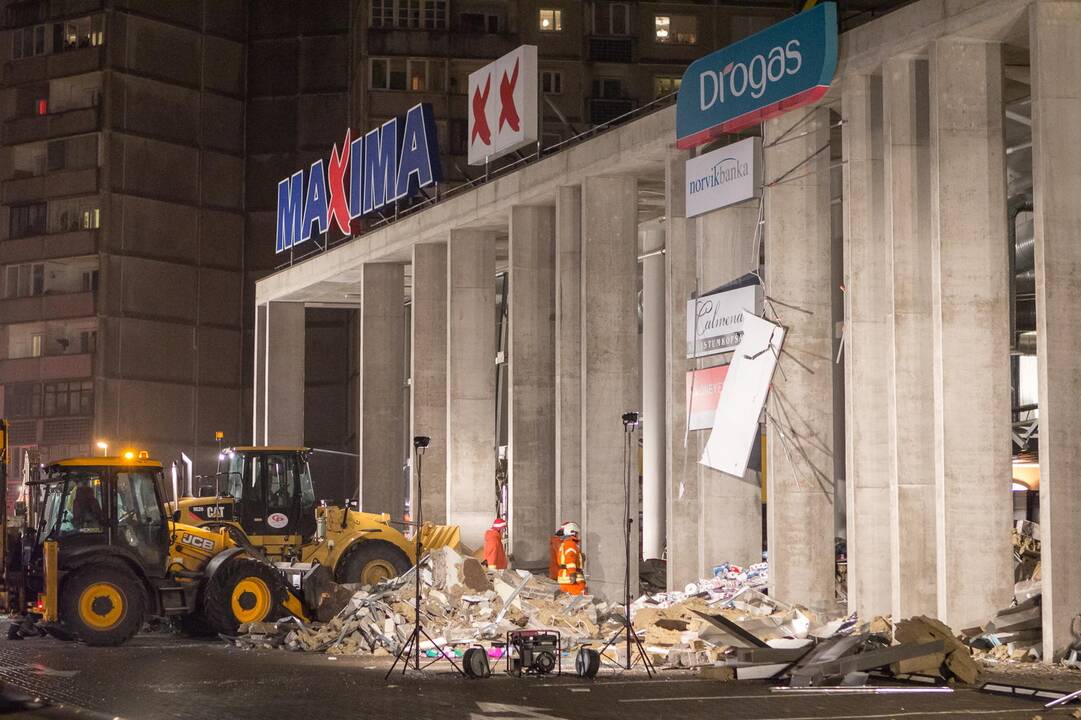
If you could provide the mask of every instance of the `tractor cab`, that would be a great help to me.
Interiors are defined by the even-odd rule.
[[[82,556],[93,552],[98,557],[103,550],[123,561],[136,565],[149,577],[165,576],[170,542],[169,530],[159,493],[162,485],[163,471],[159,461],[133,457],[72,458],[49,465],[35,484],[40,508],[33,549],[31,553],[32,563],[41,561],[41,547],[46,540],[58,543],[62,565],[77,564]]]
[[[193,517],[184,519],[199,524],[216,520],[238,524],[248,536],[266,536],[311,538],[316,531],[314,490],[308,464],[309,450],[305,448],[274,446],[242,446],[227,449],[222,454],[224,466],[215,477],[214,498],[205,497],[205,489],[201,489],[201,497],[181,504],[182,508]]]

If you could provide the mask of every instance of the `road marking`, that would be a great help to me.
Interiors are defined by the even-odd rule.
[[[687,683],[704,683],[710,681],[700,678],[664,679],[650,680],[646,679],[640,680],[635,680],[611,681],[600,678],[591,683],[542,683],[537,685],[537,687],[560,687],[564,688],[585,687],[592,687],[612,685],[635,685],[658,684]]]
[[[896,712],[880,714],[841,715],[833,716],[805,716],[801,717],[783,716],[772,718],[762,718],[758,720],[857,720],[881,718],[945,716],[960,715],[988,715],[1024,713],[1033,714],[1033,708],[1021,709],[988,710],[972,709],[960,709],[941,711],[922,711]],[[794,695],[749,695],[735,696],[716,695],[710,696],[620,699],[621,703],[648,702],[733,700],[791,698],[800,696]]]
[[[564,720],[555,716],[548,715],[544,709],[524,706],[518,706],[500,703],[476,702],[477,706],[485,714],[475,713],[470,713],[470,720],[521,720],[527,718],[531,720]]]
[[[588,688],[571,688],[570,690],[571,692],[580,693],[588,693],[592,691]]]

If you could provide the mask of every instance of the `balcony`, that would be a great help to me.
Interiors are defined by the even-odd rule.
[[[72,318],[89,317],[95,314],[94,292],[80,292],[7,299],[0,300],[0,324],[31,322]]]
[[[0,264],[10,264],[20,262],[38,261],[46,259],[92,255],[97,252],[99,230],[81,230],[79,231],[57,233],[20,238],[0,242]]]
[[[0,377],[4,378],[4,383],[15,382],[41,381],[90,378],[93,374],[93,353],[58,355],[0,360]]]
[[[11,205],[53,198],[96,193],[98,189],[98,168],[88,168],[86,169],[48,173],[43,175],[5,180],[0,187],[0,203]]]
[[[4,84],[8,86],[40,81],[92,72],[104,68],[105,46],[101,45],[10,61],[4,64],[3,77]]]
[[[373,28],[368,31],[368,55],[469,58],[496,58],[514,49],[517,45],[516,37],[505,33],[489,33],[440,30],[406,30]]]
[[[636,101],[632,99],[610,98],[588,98],[589,110],[589,120],[592,125],[600,125],[632,111],[636,106]]]
[[[627,36],[590,36],[588,40],[588,60],[596,62],[629,63],[633,62],[634,46],[634,38]]]
[[[4,123],[2,137],[4,145],[9,145],[49,139],[56,137],[94,132],[100,129],[100,105],[44,115],[14,118]]]

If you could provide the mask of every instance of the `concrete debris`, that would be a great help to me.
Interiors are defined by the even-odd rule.
[[[628,608],[641,641],[655,662],[670,669],[695,670],[702,677],[723,681],[744,679],[786,680],[793,686],[836,685],[866,678],[869,670],[922,672],[974,682],[977,669],[966,647],[940,622],[920,616],[893,625],[883,617],[859,627],[856,617],[826,617],[801,606],[782,603],[765,594],[769,568],[764,563],[744,569],[730,564],[717,566],[714,575],[676,592],[643,594]],[[395,655],[413,631],[415,581],[423,582],[421,608],[425,630],[435,641],[421,643],[421,651],[430,658],[449,653],[459,657],[469,646],[484,646],[493,658],[503,657],[507,632],[524,629],[559,631],[564,652],[572,657],[584,644],[599,647],[618,632],[625,609],[586,595],[563,594],[555,581],[520,570],[485,571],[474,558],[443,548],[432,552],[419,567],[381,585],[360,587],[336,585],[325,576],[317,577],[317,620],[307,624],[292,618],[243,626],[233,642],[244,648],[275,648],[332,655]],[[621,642],[604,653],[609,660],[619,660],[625,649]]]

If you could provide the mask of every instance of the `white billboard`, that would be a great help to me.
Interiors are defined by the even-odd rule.
[[[686,161],[686,217],[693,217],[717,209],[758,197],[762,183],[761,138],[751,137]]]
[[[688,358],[701,357],[732,351],[740,341],[745,314],[757,314],[761,305],[761,286],[756,284],[712,294],[688,301],[686,337]]]
[[[744,477],[759,425],[759,419],[767,397],[785,334],[785,328],[750,314],[744,321],[744,333],[734,355],[722,388],[715,413],[713,428],[699,463],[739,478]]]
[[[537,46],[523,45],[469,75],[468,90],[469,111],[468,132],[468,164],[473,165],[484,165],[487,160],[493,160],[538,140],[538,85]]]

